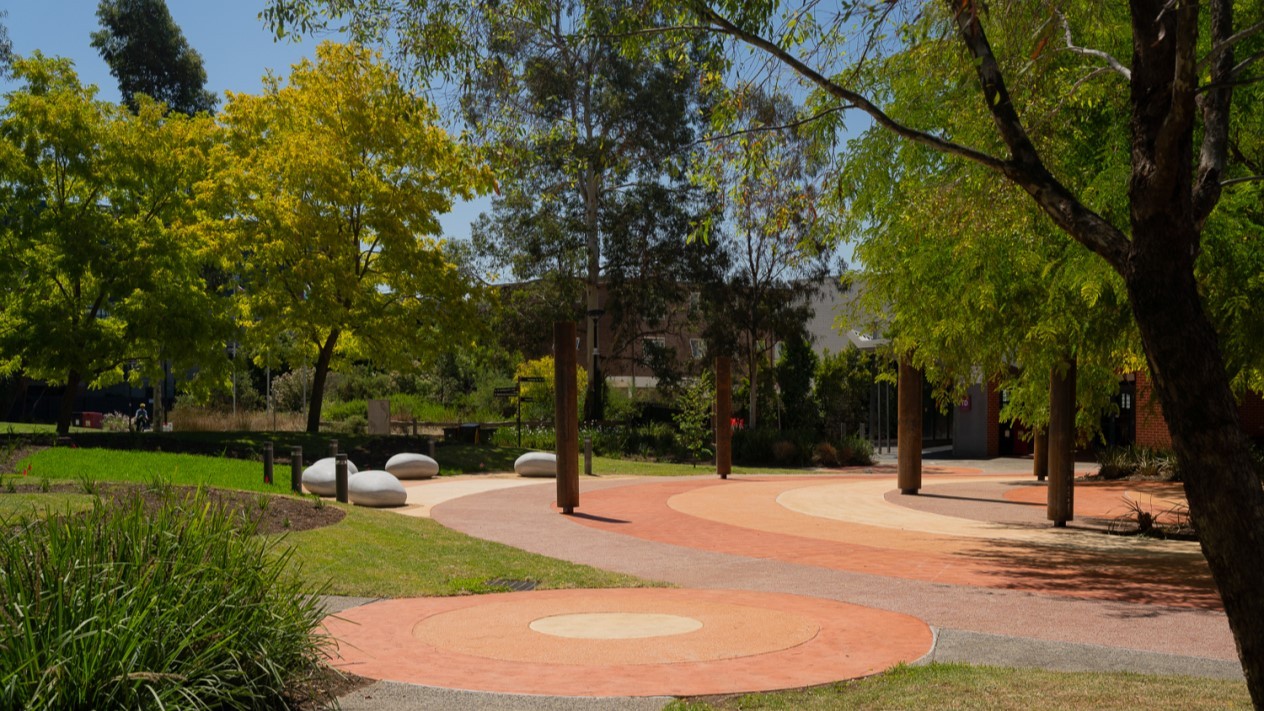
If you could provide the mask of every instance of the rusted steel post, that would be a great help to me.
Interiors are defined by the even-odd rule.
[[[716,446],[716,470],[721,479],[726,479],[732,470],[732,388],[731,359],[727,356],[717,356],[715,363],[715,389],[716,395],[715,418]]]
[[[265,484],[270,485],[273,483],[274,458],[274,449],[272,441],[263,443],[263,476]]]
[[[1056,367],[1051,374],[1048,439],[1048,486],[1047,517],[1057,527],[1063,527],[1074,518],[1074,462],[1076,395],[1076,363],[1071,359],[1064,373],[1059,373]]]
[[[898,438],[897,442],[898,460],[898,487],[902,494],[917,494],[921,487],[922,469],[922,377],[920,372],[912,363],[907,355],[900,359],[898,381]]]
[[[1038,481],[1045,481],[1049,472],[1048,449],[1048,431],[1047,427],[1041,428],[1036,431],[1033,438],[1033,473]]]
[[[556,322],[554,328],[555,370],[555,419],[557,470],[557,504],[564,514],[572,514],[579,503],[578,462],[578,428],[576,326],[574,322]]]
[[[348,503],[348,470],[347,455],[343,453],[335,455],[335,485],[336,500],[341,503]]]
[[[290,465],[291,463],[291,488],[294,493],[302,493],[302,473],[303,467],[302,450],[301,446],[293,446],[291,450]]]

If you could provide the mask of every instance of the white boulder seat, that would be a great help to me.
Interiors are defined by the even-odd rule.
[[[317,461],[305,469],[302,475],[302,484],[309,492],[322,496],[336,496],[335,458],[327,457]],[[348,478],[349,482],[358,471],[357,467],[349,459],[347,463]]]
[[[367,470],[359,473],[349,481],[348,493],[350,502],[359,506],[374,507],[386,507],[403,506],[407,499],[407,494],[403,486],[392,473],[382,470]]]
[[[402,480],[409,479],[428,479],[437,475],[439,471],[439,465],[434,459],[426,455],[414,453],[402,453],[392,456],[386,463],[384,469],[392,474],[398,479]]]
[[[520,477],[557,477],[557,462],[555,453],[543,452],[529,452],[520,456],[514,463],[514,470]]]

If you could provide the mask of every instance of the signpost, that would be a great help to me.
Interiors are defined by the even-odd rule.
[[[532,402],[533,398],[529,398],[521,396],[522,383],[544,383],[546,379],[540,376],[519,376],[514,386],[494,388],[493,395],[497,398],[514,398],[516,407],[517,446],[522,447],[522,402]]]

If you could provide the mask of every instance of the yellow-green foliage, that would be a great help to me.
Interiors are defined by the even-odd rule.
[[[522,382],[522,396],[530,401],[523,404],[522,411],[524,420],[542,420],[551,421],[554,417],[556,392],[555,387],[555,359],[551,356],[545,356],[538,359],[527,361],[519,365],[515,372],[515,377],[543,377],[543,382]],[[588,386],[588,373],[582,368],[576,368],[578,411],[582,413],[584,399]]]

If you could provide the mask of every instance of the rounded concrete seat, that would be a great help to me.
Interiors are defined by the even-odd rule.
[[[520,476],[527,477],[557,477],[557,462],[555,454],[547,452],[529,452],[520,456],[514,463],[515,472]]]
[[[370,507],[386,507],[401,506],[406,503],[407,494],[403,486],[392,473],[382,470],[365,470],[349,480],[348,490],[349,500],[356,505]]]
[[[304,470],[301,478],[304,487],[310,492],[322,496],[334,496],[336,492],[335,467],[335,457],[326,457],[315,462]],[[357,467],[349,459],[347,463],[348,478],[349,482],[358,471]]]
[[[437,475],[439,471],[439,465],[434,459],[426,455],[414,453],[401,453],[393,456],[386,462],[384,469],[399,479],[428,479]]]

